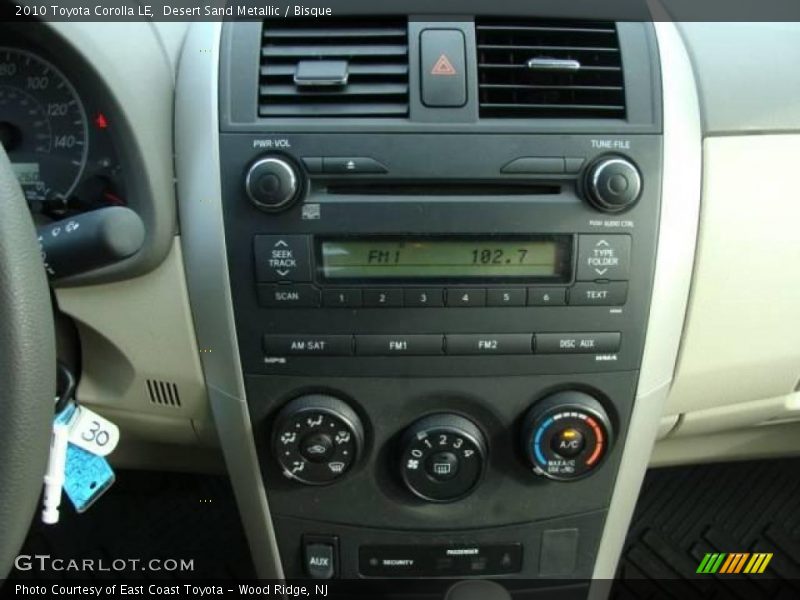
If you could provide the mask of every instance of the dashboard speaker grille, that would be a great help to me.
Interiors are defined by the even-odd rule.
[[[146,382],[148,393],[151,403],[163,406],[181,407],[181,402],[177,384],[170,382],[161,381],[157,380],[147,379]]]
[[[353,18],[345,20],[302,21],[298,20],[265,21],[263,25],[259,85],[259,116],[269,118],[298,117],[404,117],[408,114],[409,74],[407,21],[403,18],[374,20]]]
[[[626,112],[622,63],[616,25],[612,22],[554,21],[489,18],[476,19],[480,114],[484,118],[625,118]]]

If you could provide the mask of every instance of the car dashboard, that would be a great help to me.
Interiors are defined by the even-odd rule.
[[[758,65],[767,54],[786,67],[797,58],[796,25],[575,20],[524,9],[430,15],[423,3],[409,2],[402,10],[347,11],[323,18],[97,24],[72,22],[0,25],[0,133],[37,224],[50,224],[111,206],[125,206],[141,217],[146,233],[141,251],[119,263],[66,278],[56,283],[60,360],[80,375],[76,398],[119,424],[124,436],[114,459],[118,465],[229,474],[258,575],[270,579],[501,579],[522,590],[562,584],[583,591],[613,576],[647,467],[798,453],[798,286],[776,284],[777,267],[800,259],[794,228],[800,204],[792,200],[792,158],[800,149],[800,109],[784,100],[800,92],[798,81],[766,74]],[[760,42],[752,58],[729,41],[745,34]]]

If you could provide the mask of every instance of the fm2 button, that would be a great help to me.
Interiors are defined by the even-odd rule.
[[[309,242],[308,236],[298,235],[256,235],[254,239],[254,252],[257,281],[262,282],[311,282],[311,266]]]

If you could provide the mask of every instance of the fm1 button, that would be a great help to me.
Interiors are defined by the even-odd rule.
[[[452,452],[439,452],[429,457],[426,463],[426,469],[429,475],[434,479],[438,481],[446,481],[452,479],[457,475],[459,468],[459,458]]]
[[[555,453],[564,458],[573,458],[581,453],[585,446],[585,440],[584,436],[578,429],[572,428],[567,428],[553,435],[551,442],[551,448]]]

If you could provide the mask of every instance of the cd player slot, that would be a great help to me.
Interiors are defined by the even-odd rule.
[[[357,182],[329,183],[326,187],[326,193],[330,195],[411,196],[429,196],[452,197],[477,196],[524,196],[559,195],[563,187],[555,184],[507,183],[483,183],[479,182],[459,183],[411,183],[407,182],[389,183],[383,181],[379,183]]]

